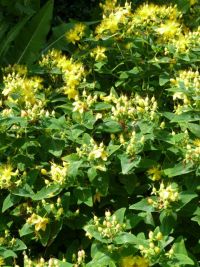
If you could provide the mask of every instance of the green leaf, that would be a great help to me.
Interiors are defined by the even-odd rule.
[[[107,148],[108,156],[112,155],[114,153],[118,150],[120,150],[118,149],[122,146],[120,145],[109,145]]]
[[[184,237],[180,236],[175,240],[174,244],[174,248],[173,246],[174,253],[180,254],[184,254],[187,255],[187,251],[185,247],[185,243],[183,238]]]
[[[28,184],[24,184],[26,185],[23,185],[23,187],[15,188],[17,189],[12,190],[12,194],[15,195],[24,197],[28,197],[32,198],[34,195],[34,193],[30,186]]]
[[[88,169],[88,177],[90,181],[91,183],[97,175],[97,172],[95,167],[92,167]]]
[[[184,266],[189,265],[194,265],[194,261],[186,255],[182,254],[175,253],[176,261],[177,259],[179,264]]]
[[[32,225],[27,223],[25,223],[21,229],[20,228],[19,233],[20,237],[25,236],[34,232],[34,229]]]
[[[13,248],[14,251],[18,251],[27,249],[27,247],[23,241],[17,238],[16,240],[15,238],[15,242]]]
[[[6,54],[9,49],[10,51],[10,45],[15,39],[22,29],[27,22],[30,18],[32,16],[27,16],[18,23],[12,28],[11,29],[8,33],[6,37],[4,39],[2,43],[1,41],[0,52],[0,57],[3,58],[5,54]]]
[[[200,138],[200,125],[192,123],[188,123],[187,126],[190,131],[196,136],[199,138]]]
[[[187,164],[183,164],[182,162],[176,165],[172,168],[164,169],[163,172],[166,176],[171,177],[169,178],[173,177],[186,174],[192,172],[193,170],[192,166],[194,165],[191,163]]]
[[[170,79],[170,78],[169,74],[165,72],[166,73],[161,74],[159,77],[159,85],[162,86],[166,84]]]
[[[85,227],[84,225],[84,230],[94,237],[94,238],[102,243],[108,243],[108,239],[102,237],[98,231],[97,232],[96,226],[92,225],[86,225]]]
[[[195,216],[190,220],[197,222],[200,227],[200,207],[198,207],[194,214],[195,215],[197,216]]]
[[[51,198],[55,196],[60,193],[60,192],[62,189],[60,185],[56,184],[52,184],[52,185],[44,187],[34,195],[32,197],[33,200],[36,201],[48,198]]]
[[[104,132],[113,133],[117,133],[122,131],[122,129],[121,125],[117,122],[113,120],[110,120],[106,121],[98,126],[98,129]]]
[[[83,116],[83,123],[82,123],[86,128],[91,130],[92,129],[93,129],[94,124],[96,120],[95,116],[94,116],[92,111],[87,111],[89,112],[85,112]]]
[[[139,222],[143,220],[143,218],[142,217],[137,215],[137,214],[130,213],[126,215],[126,219],[125,222],[126,226],[126,230],[130,230],[137,226],[139,223]]]
[[[125,214],[126,208],[121,208],[117,210],[117,212],[116,210],[114,214],[116,217],[117,223],[118,221],[121,225],[122,224],[124,220],[124,216]]]
[[[48,148],[49,153],[50,153],[56,157],[60,157],[62,154],[63,148],[64,150],[65,142],[63,140],[57,139],[52,139],[49,145],[49,150]]]
[[[58,262],[58,266],[61,267],[73,267],[74,265],[74,264],[66,262],[60,261],[62,260],[57,260]]]
[[[105,254],[102,255],[102,256],[98,258],[96,257],[90,262],[86,264],[86,267],[94,267],[92,266],[99,267],[112,267],[116,266],[114,262],[111,258],[111,257]]]
[[[197,197],[199,196],[195,193],[188,191],[184,191],[179,194],[179,199],[180,197],[179,203],[177,203],[178,209],[179,210],[182,208],[192,200]]]
[[[25,64],[30,64],[34,62],[38,57],[41,49],[45,42],[47,34],[48,34],[52,17],[53,7],[53,0],[49,0],[41,9],[38,13],[35,14],[31,20],[22,31],[21,31],[16,40],[14,48],[11,52],[12,60],[12,62],[16,62],[18,64],[27,63]]]
[[[47,224],[45,231],[40,231],[39,234],[41,244],[45,247],[46,247],[49,241],[51,233],[51,228],[49,224]]]
[[[124,175],[129,173],[134,167],[138,167],[136,166],[138,165],[140,161],[140,157],[132,159],[128,158],[128,156],[124,154],[122,155],[120,155],[119,158],[121,162],[122,175],[123,173]]]
[[[176,225],[177,217],[176,213],[169,212],[168,210],[163,210],[160,215],[160,220],[161,224],[160,229],[163,234],[167,236],[172,232]]]
[[[109,110],[112,108],[112,105],[108,103],[100,102],[101,103],[96,103],[94,107],[94,110],[98,111]]]
[[[12,250],[4,248],[5,247],[0,247],[0,256],[5,259],[12,257],[13,258],[17,258],[16,252],[15,254]]]
[[[147,199],[143,199],[138,202],[130,206],[129,209],[131,209],[143,211],[148,212],[152,212],[154,211],[154,207],[148,203]],[[152,198],[153,200],[153,197]]]
[[[68,172],[67,174],[69,177],[76,178],[78,174],[79,168],[81,167],[82,163],[82,161],[80,160],[78,161],[71,161],[68,168]]]
[[[173,249],[174,251],[174,258],[179,261],[178,263],[185,266],[186,264],[190,265],[194,265],[194,264],[193,260],[188,257],[187,251],[185,245],[184,240],[182,236],[181,236],[179,237],[178,237],[174,243]]]
[[[74,194],[78,199],[78,204],[85,203],[87,206],[92,207],[93,205],[92,193],[90,188],[77,188],[74,190]]]
[[[8,209],[16,204],[20,201],[21,197],[15,195],[9,194],[4,200],[2,208],[2,212],[4,212]]]
[[[141,245],[145,246],[149,243],[143,238],[141,238],[130,233],[120,233],[119,235],[114,238],[114,243],[119,244],[123,244],[127,243],[137,245],[137,246]]]

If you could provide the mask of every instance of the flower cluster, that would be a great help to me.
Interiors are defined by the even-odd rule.
[[[37,260],[31,260],[25,253],[24,258],[24,267],[59,267],[59,263],[57,259],[51,258],[47,261],[46,262],[44,258],[41,258]],[[17,267],[16,265],[15,267]]]
[[[200,94],[200,78],[199,71],[197,70],[195,71],[191,70],[187,71],[183,70],[185,71],[180,71],[178,76],[174,79],[171,79],[171,83],[173,87],[176,91],[173,95],[173,100],[177,100],[175,99],[181,100],[182,103],[178,103],[175,107],[175,111],[179,114],[185,111],[188,111],[190,107],[197,108],[197,110],[200,106],[199,96]]]
[[[155,208],[160,209],[166,209],[170,208],[173,203],[178,201],[179,199],[179,194],[177,184],[173,183],[166,186],[165,186],[163,182],[161,182],[159,189],[156,189],[154,186],[152,190],[152,195],[153,195],[157,196],[157,200],[155,200],[155,201],[150,198],[148,200],[149,204],[153,205]]]
[[[95,227],[98,232],[103,238],[112,239],[125,228],[125,224],[121,223],[118,222],[115,214],[111,215],[111,213],[110,211],[106,211],[105,213],[105,217],[103,221],[99,218],[96,216],[94,216],[93,221]],[[86,235],[91,236],[91,234],[86,232]]]
[[[73,266],[73,267],[77,267],[82,266],[83,263],[84,265],[86,255],[84,250],[82,249],[83,250],[79,250],[76,257],[76,255],[74,255],[73,259],[75,263]]]
[[[43,55],[41,62],[40,60],[40,65],[49,69],[53,67],[57,67],[61,71],[63,78],[64,85],[63,85],[61,89],[64,93],[65,94],[67,94],[69,99],[74,99],[78,94],[78,90],[77,90],[79,85],[83,79],[85,75],[85,71],[82,63],[80,62],[74,61],[73,58],[68,59],[68,58],[59,51],[53,49],[53,50],[49,51],[46,55]]]
[[[147,244],[146,246],[142,245],[139,245],[139,248],[140,252],[144,257],[145,258],[151,260],[153,256],[157,257],[161,252],[162,248],[162,244],[163,236],[161,232],[156,231],[154,232],[150,231],[148,235]]]
[[[3,78],[4,88],[2,92],[2,94],[6,97],[7,97],[8,101],[21,104],[25,104],[25,106],[28,104],[33,104],[37,102],[36,93],[43,88],[42,84],[42,80],[40,77],[34,76],[30,78],[29,77],[28,78],[26,73],[22,72],[18,69],[19,72],[14,71],[11,73],[6,74]]]
[[[131,15],[131,6],[127,1],[124,7],[117,6],[117,1],[113,1],[107,0],[104,5],[100,5],[103,9],[103,19],[96,29],[96,36],[98,39],[103,37],[109,34],[114,34],[119,31],[122,25],[124,26],[127,23],[129,18]]]
[[[44,98],[43,93],[40,92],[44,89],[42,82],[43,82],[42,78],[38,76],[28,76],[28,70],[23,66],[18,65],[14,65],[13,70],[11,67],[5,68],[4,73],[5,73],[3,78],[4,86],[2,93],[4,102],[1,104],[9,107],[3,109],[2,115],[5,117],[10,117],[14,116],[17,110],[11,108],[12,104],[20,106],[20,113],[21,117],[26,117],[31,120],[36,120],[45,117],[54,116],[55,111],[48,112],[45,106],[46,102]]]
[[[88,96],[84,89],[82,95],[82,99],[78,96],[75,97],[75,100],[72,105],[73,105],[74,109],[73,107],[73,112],[77,111],[78,112],[82,114],[86,111],[96,102],[97,102],[97,95],[92,96],[90,93]]]
[[[162,232],[160,232],[159,228],[156,228],[154,232],[152,231],[151,230],[148,234],[148,237],[146,245],[139,245],[139,249],[141,254],[143,255],[144,259],[146,259],[150,262],[152,263],[154,258],[156,263],[158,259],[160,259],[159,262],[162,260],[167,258],[170,259],[174,258],[174,244],[167,252],[165,249],[163,245],[165,241],[169,242],[169,241],[168,237],[163,236]]]
[[[81,40],[81,39],[84,35],[84,34],[86,27],[83,23],[79,23],[75,24],[73,28],[69,30],[66,34],[66,38],[68,42],[70,42],[74,44],[79,41]]]
[[[22,108],[21,113],[21,117],[26,117],[33,121],[39,119],[46,117],[54,117],[55,115],[55,111],[52,111],[50,112],[44,108],[44,103],[42,101],[38,100],[34,105],[32,105],[28,103],[26,107],[28,109],[24,110]]]
[[[177,50],[175,51],[181,54],[185,53],[187,54],[193,50],[198,49],[200,40],[200,27],[197,27],[199,28],[195,31],[190,31],[180,35],[179,38],[174,39],[173,38],[172,43],[175,48]]]
[[[186,146],[185,152],[186,150],[185,157],[185,161],[186,163],[191,162],[198,165],[200,161],[200,139],[195,139],[192,143],[188,143]]]
[[[55,183],[63,185],[66,181],[67,174],[68,168],[67,163],[63,162],[63,166],[61,166],[55,163],[51,163],[50,176],[51,180]]]
[[[149,266],[149,263],[147,259],[140,256],[128,256],[123,258],[122,258],[120,262],[120,267],[147,267]]]
[[[107,102],[112,104],[112,109],[111,118],[115,120],[120,121],[135,120],[141,117],[145,118],[146,117],[150,118],[151,120],[155,119],[155,112],[157,109],[157,103],[155,99],[155,97],[149,98],[148,96],[144,98],[140,96],[137,94],[130,97],[126,96],[127,95],[115,96],[114,94],[110,93],[110,95],[106,96],[101,96],[102,100],[104,100],[104,102]]]
[[[131,21],[130,20],[129,25],[128,34],[136,30],[139,35],[141,30],[148,30],[148,32],[151,32],[158,36],[159,39],[167,41],[171,39],[174,39],[174,37],[179,35],[181,31],[181,27],[179,23],[179,19],[182,15],[180,11],[179,12],[176,6],[160,6],[152,4],[143,4],[136,10]]]
[[[106,150],[106,148],[103,142],[102,142],[98,145],[92,138],[90,141],[90,144],[82,144],[82,146],[76,148],[76,151],[79,156],[79,157],[83,158],[83,157],[90,161],[96,162],[95,168],[100,170],[105,171],[105,162],[106,162],[108,157],[108,153]]]

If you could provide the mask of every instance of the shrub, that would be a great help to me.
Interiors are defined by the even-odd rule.
[[[153,266],[199,266],[200,247],[199,240],[199,176],[200,148],[199,101],[200,79],[198,67],[199,61],[200,28],[189,29],[184,23],[182,11],[173,5],[142,4],[132,11],[130,2],[120,6],[114,1],[107,0],[101,7],[103,11],[103,19],[98,23],[70,23],[65,35],[65,53],[55,48],[63,43],[57,42],[53,49],[47,51],[36,65],[28,67],[16,64],[3,69],[4,73],[1,94],[1,108],[0,112],[1,128],[0,183],[2,203],[0,265],[49,266],[100,266],[142,267]],[[190,0],[193,9],[199,4]]]

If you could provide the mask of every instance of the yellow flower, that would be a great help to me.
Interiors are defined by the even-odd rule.
[[[193,142],[194,145],[198,147],[200,147],[200,139],[195,139]]]
[[[4,164],[0,166],[0,188],[2,189],[6,188],[5,189],[9,188],[12,184],[11,178],[13,177],[11,176],[16,176],[18,174],[18,170],[17,169],[14,173],[13,171],[13,167],[9,164]]]
[[[48,218],[44,218],[34,213],[27,219],[27,223],[32,224],[35,226],[35,231],[37,232],[41,230],[44,231],[46,230],[46,227],[49,222],[49,219]]]
[[[90,152],[88,158],[90,159],[88,160],[98,159],[100,158],[104,161],[106,161],[108,156],[107,152],[105,150],[104,145],[102,142],[99,147],[95,144],[94,147],[94,149]]]
[[[96,61],[102,61],[108,57],[105,55],[106,48],[104,47],[96,46],[98,47],[94,48],[90,54],[92,58],[93,57],[95,60]]]
[[[5,263],[3,258],[1,256],[0,258],[0,266],[5,266]]]
[[[64,87],[63,87],[65,95],[66,94],[67,94],[69,99],[75,99],[78,95],[78,91],[74,88],[72,88],[74,87],[70,88],[66,86]]]
[[[79,101],[78,95],[75,99],[75,101],[72,105],[74,106],[73,111],[74,112],[76,111],[82,114],[87,110],[87,103],[80,100]]]
[[[161,172],[158,167],[153,167],[151,168],[147,171],[147,172],[150,177],[153,181],[156,181],[161,179]]]
[[[191,6],[196,4],[198,1],[199,0],[189,0]]]
[[[81,41],[79,40],[83,37],[86,26],[84,24],[80,23],[77,24],[73,27],[75,28],[70,29],[66,34],[66,38],[68,42],[70,42],[74,44],[79,41]]]
[[[150,19],[153,20],[157,19],[156,18],[156,14],[158,10],[158,6],[153,4],[145,4],[143,5],[136,10],[135,16],[142,21]]]
[[[100,3],[100,7],[103,9],[104,13],[110,12],[114,10],[116,6],[117,2],[117,0],[106,0],[105,3],[105,4]]]
[[[122,258],[122,260],[120,262],[120,267],[147,267],[149,266],[148,261],[149,260],[142,258],[144,257],[136,256],[129,256]]]
[[[61,166],[54,163],[51,163],[51,171],[50,169],[51,178],[55,183],[59,184],[63,184],[65,182],[67,174],[67,170],[68,170],[67,166]]]
[[[4,89],[2,93],[3,95],[7,97],[9,101],[13,102],[28,103],[33,104],[36,102],[36,98],[35,94],[38,90],[42,88],[42,79],[39,77],[29,77],[31,78],[26,77],[22,74],[16,72],[12,72],[12,74],[9,74],[3,77]]]
[[[168,20],[168,21],[162,24],[161,25],[160,27],[156,29],[156,32],[161,35],[162,38],[166,40],[172,39],[178,34],[180,34],[181,29],[180,24],[174,21],[172,21]]]

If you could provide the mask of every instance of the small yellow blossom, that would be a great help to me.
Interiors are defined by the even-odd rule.
[[[98,47],[94,48],[90,54],[92,58],[93,57],[95,60],[96,61],[102,61],[106,59],[107,57],[105,54],[106,48],[104,47],[96,46]]]
[[[195,139],[193,142],[194,145],[198,147],[200,147],[200,139]]]
[[[1,256],[0,258],[0,266],[5,266],[5,263],[3,258]]]
[[[166,22],[160,25],[161,26],[157,28],[156,31],[164,40],[174,39],[176,37],[174,36],[180,35],[181,29],[180,24],[174,21],[170,21],[170,20]]]
[[[103,159],[101,160],[106,161],[108,156],[108,154],[105,150],[104,144],[102,143],[101,142],[100,146],[99,146],[95,144],[93,149],[92,150],[89,154],[88,158],[90,159],[88,160],[99,159]]]
[[[66,33],[66,37],[67,41],[72,43],[74,44],[79,41],[80,41],[84,34],[86,27],[83,23],[79,23],[77,24],[71,29]]]
[[[80,100],[79,99],[77,95],[75,98],[76,101],[72,104],[74,106],[73,111],[73,112],[77,111],[82,114],[87,110],[87,103]]]
[[[198,3],[198,0],[189,0],[191,6],[196,5],[194,4]]]
[[[17,169],[14,173],[13,168],[10,164],[3,164],[1,165],[0,166],[0,188],[3,189],[5,188],[6,189],[8,188],[13,184],[12,179],[13,176],[17,176],[18,175],[18,171]]]
[[[62,184],[65,183],[68,169],[67,166],[61,166],[54,163],[51,163],[51,168],[50,172],[51,178],[54,182],[58,184]]]
[[[161,169],[160,171],[158,167],[153,167],[151,168],[147,171],[147,172],[150,177],[153,181],[156,181],[161,179],[161,172],[162,174]]]
[[[41,230],[44,231],[46,230],[46,227],[49,222],[49,219],[48,218],[44,218],[34,213],[27,219],[27,223],[31,224],[35,226],[35,231],[37,232]]]
[[[147,19],[156,20],[156,17],[158,10],[159,7],[157,5],[151,4],[145,4],[141,6],[136,10],[135,14],[135,18],[136,17],[142,21],[149,20]]]
[[[148,260],[142,257],[138,256],[129,256],[122,258],[120,262],[120,267],[147,267],[149,266],[148,261]]]

